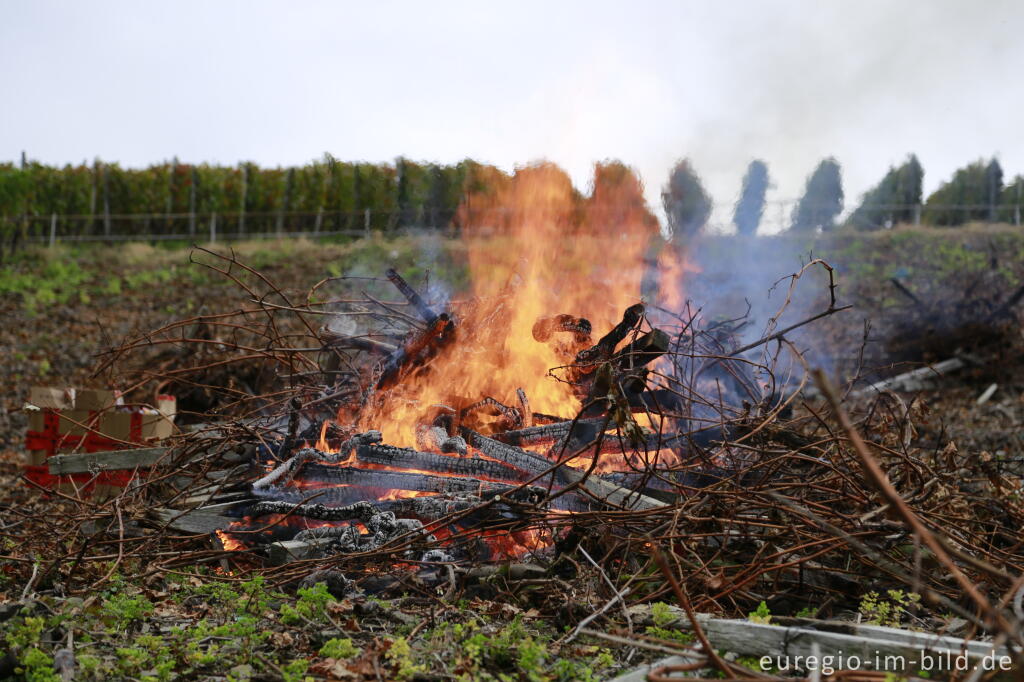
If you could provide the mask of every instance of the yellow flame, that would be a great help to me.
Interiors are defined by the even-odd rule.
[[[537,342],[531,332],[536,319],[565,313],[590,320],[595,341],[619,321],[624,309],[640,300],[646,253],[659,235],[657,222],[644,203],[642,186],[628,167],[612,163],[597,165],[591,197],[580,197],[565,172],[550,163],[521,168],[512,177],[498,176],[492,181],[493,192],[471,194],[460,207],[458,219],[467,248],[472,298],[456,308],[457,338],[433,362],[430,372],[407,378],[363,414],[360,427],[381,429],[387,441],[402,446],[415,446],[415,428],[435,404],[456,408],[484,397],[492,397],[507,405],[516,405],[516,388],[523,388],[533,411],[570,418],[582,407],[570,384],[558,379],[560,368],[572,361],[556,342],[568,337],[560,334],[554,342]]]

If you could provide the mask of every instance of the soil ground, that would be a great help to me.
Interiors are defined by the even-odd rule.
[[[0,663],[0,678],[51,679],[67,635],[95,642],[92,653],[76,655],[80,679],[487,679],[605,679],[641,661],[644,653],[627,662],[605,642],[586,638],[565,642],[565,630],[586,615],[547,588],[510,602],[497,595],[449,605],[413,597],[386,602],[332,596],[320,588],[277,587],[256,578],[223,582],[208,569],[153,575],[143,584],[127,584],[114,576],[70,597],[50,581],[37,599],[19,605],[28,569],[40,561],[11,544],[24,515],[5,512],[0,589],[0,617],[10,655]],[[1018,429],[1024,418],[1024,356],[1015,311],[1000,308],[1024,280],[1024,233],[1006,228],[947,231],[904,228],[884,233],[764,238],[753,251],[732,237],[709,237],[691,252],[701,270],[688,293],[715,315],[730,316],[750,298],[813,257],[826,259],[837,271],[840,301],[856,307],[803,331],[798,338],[816,360],[843,378],[891,375],[918,363],[969,353],[980,361],[915,398],[918,437],[938,450],[950,444],[983,457],[1024,458]],[[201,312],[231,310],[246,303],[245,295],[230,281],[190,261],[188,247],[131,244],[112,247],[54,248],[24,252],[0,271],[0,507],[42,514],[70,513],[68,503],[44,499],[18,482],[26,418],[21,407],[31,385],[104,386],[112,377],[91,375],[99,352],[125,338]],[[456,290],[466,282],[459,241],[409,236],[348,242],[255,242],[233,245],[242,260],[265,273],[284,288],[302,291],[325,277],[343,275],[377,276],[393,265],[413,281],[444,280]],[[657,605],[644,624],[648,637],[671,643],[690,640]],[[795,317],[821,309],[827,298],[817,274],[799,285]],[[990,401],[977,405],[978,395],[993,383],[999,384]]]

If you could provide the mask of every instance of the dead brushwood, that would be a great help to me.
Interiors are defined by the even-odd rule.
[[[552,380],[587,382],[581,414],[548,415],[530,412],[530,396],[513,384],[504,403],[480,395],[436,408],[425,427],[465,440],[468,455],[352,442],[362,409],[405,375],[430,372],[448,343],[433,325],[455,321],[404,282],[403,302],[365,296],[316,302],[314,295],[290,295],[233,256],[200,250],[215,270],[240,283],[253,303],[231,313],[206,313],[131,339],[100,357],[103,369],[115,368],[129,386],[179,388],[210,408],[189,418],[209,422],[172,440],[173,456],[107,501],[65,490],[5,510],[0,536],[17,548],[3,553],[29,593],[58,583],[70,594],[99,589],[116,574],[141,582],[155,574],[225,560],[235,582],[259,572],[275,585],[293,584],[315,570],[339,570],[365,590],[403,590],[438,609],[472,590],[499,589],[470,582],[468,572],[494,557],[480,550],[485,538],[534,542],[522,580],[504,576],[502,598],[536,605],[547,615],[563,611],[569,589],[589,596],[568,624],[579,637],[616,618],[618,605],[670,599],[683,605],[697,639],[704,639],[695,614],[710,612],[744,616],[764,600],[774,613],[814,610],[822,617],[857,611],[866,593],[898,589],[925,597],[920,611],[904,614],[920,627],[941,628],[948,612],[1014,647],[1023,647],[1019,617],[1024,556],[1019,477],[982,459],[932,445],[915,436],[912,405],[856,393],[847,402],[817,373],[821,401],[798,392],[810,375],[787,334],[841,311],[832,270],[821,260],[807,265],[828,272],[827,308],[781,330],[773,323],[755,343],[734,344],[728,328],[705,324],[696,309],[668,313],[651,306],[629,308],[620,324],[576,356],[583,365],[551,369]],[[437,495],[375,502],[374,510],[421,516],[422,526],[404,533],[398,525],[380,544],[352,544],[348,553],[310,553],[308,559],[270,567],[264,550],[272,540],[292,539],[315,521],[370,514],[338,496],[356,486],[372,486],[376,470],[403,459],[419,473],[381,472],[383,484]],[[244,528],[228,532],[242,544],[239,551],[224,550],[224,538],[178,532],[156,506],[175,513],[252,514]],[[380,343],[343,345],[311,321],[328,314],[375,320]],[[303,473],[347,488],[289,488],[287,497],[261,495]],[[575,318],[540,324],[539,335],[591,333]],[[741,676],[704,641],[699,655],[726,677]],[[312,456],[295,462],[295,453],[314,446],[321,433],[338,462]],[[495,413],[490,433],[460,421],[486,411]],[[323,373],[318,355],[329,352],[339,358],[334,369]],[[574,561],[577,546],[595,563]],[[488,465],[474,472],[472,457],[486,458]],[[640,643],[639,632],[614,637]]]

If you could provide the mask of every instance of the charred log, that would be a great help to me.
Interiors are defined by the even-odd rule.
[[[575,317],[567,314],[563,314],[550,317],[538,318],[532,329],[533,338],[537,341],[543,343],[549,341],[556,332],[567,332],[572,334],[575,342],[580,345],[589,343],[592,330],[591,324],[588,319]]]
[[[426,303],[420,296],[395,269],[390,268],[386,271],[386,275],[389,280],[416,310],[419,315],[429,326],[433,326],[436,321],[438,316]]]
[[[311,448],[305,448],[301,450],[288,460],[263,477],[252,484],[254,492],[274,486],[282,486],[289,482],[306,463],[315,461],[333,463],[344,461],[357,446],[380,442],[382,438],[380,432],[371,430],[361,434],[356,435],[344,442],[337,453],[327,453]]]
[[[505,463],[515,468],[534,475],[539,474],[551,468],[553,463],[542,456],[485,436],[471,429],[463,427],[461,431],[469,444],[487,456]]]
[[[669,351],[671,342],[668,334],[658,328],[653,330],[641,336],[626,346],[614,356],[613,361],[620,370],[627,370],[644,366],[654,361]]]
[[[576,357],[576,363],[584,367],[591,366],[611,358],[617,345],[632,331],[638,326],[643,318],[645,308],[643,304],[635,304],[624,311],[622,320],[593,346],[578,353]]]
[[[444,427],[434,425],[422,424],[416,428],[416,438],[417,448],[424,451],[457,454],[465,456],[468,452],[467,442],[460,436],[450,436]]]
[[[494,435],[494,439],[510,445],[522,446],[543,445],[554,443],[563,438],[572,431],[588,429],[590,425],[602,423],[603,419],[581,419],[574,421],[563,421],[504,432]]]
[[[322,504],[328,507],[341,507],[367,500],[382,510],[394,511],[398,514],[412,515],[407,504],[417,504],[413,501],[421,497],[400,498],[393,500],[380,500],[382,487],[336,486],[318,488],[289,488],[269,490],[256,494],[265,500],[290,504],[289,508],[298,504]],[[488,500],[490,504],[500,505],[507,503],[534,505],[545,498],[548,489],[537,485],[505,484],[476,481],[477,487],[470,491],[442,492],[432,496],[423,496],[423,500],[432,497],[462,499],[482,498]],[[564,498],[559,498],[553,508],[578,510],[582,508],[577,500],[570,500],[570,504],[561,504]]]
[[[412,334],[409,340],[387,358],[380,368],[380,375],[376,383],[378,390],[392,386],[412,367],[421,365],[454,338],[454,321],[445,313],[436,316],[426,329]]]
[[[356,459],[361,462],[412,470],[480,478],[491,481],[521,482],[529,479],[528,473],[502,463],[477,457],[457,457],[384,445],[371,445],[356,448]]]
[[[381,470],[369,470],[356,467],[335,466],[328,464],[310,463],[305,466],[303,477],[305,481],[315,483],[420,492],[433,492],[447,494],[473,493],[478,494],[499,494],[509,489],[510,486],[482,480],[474,477],[452,476]],[[301,491],[308,494],[316,491]]]
[[[508,406],[491,397],[486,397],[469,405],[460,411],[459,416],[460,423],[465,420],[465,417],[476,411],[486,408],[491,408],[498,414],[502,416],[507,425],[511,427],[520,427],[523,423],[523,416],[517,408]]]
[[[517,398],[519,402],[519,409],[521,416],[522,426],[527,427],[533,426],[534,418],[525,391],[521,388],[516,389]]]

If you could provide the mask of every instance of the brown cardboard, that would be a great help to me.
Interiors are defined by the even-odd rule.
[[[58,430],[58,435],[66,435],[81,436],[85,435],[88,431],[85,427],[86,426],[96,429],[96,420],[90,421],[90,412],[86,410],[74,409],[76,410],[65,410],[59,413]]]
[[[161,440],[171,436],[173,432],[173,424],[170,418],[164,413],[159,413],[155,414],[144,414],[142,417],[141,431],[143,440],[156,439]]]
[[[29,403],[39,408],[66,409],[72,409],[75,405],[75,389],[32,386],[29,391]]]
[[[157,409],[173,421],[173,420],[176,415],[176,399],[174,396],[166,395],[157,395]]]
[[[38,466],[46,464],[48,454],[46,450],[31,450],[25,452],[25,464],[31,466]]]
[[[97,411],[107,410],[118,404],[120,397],[120,392],[112,390],[92,389],[79,389],[76,394],[75,408],[80,410]]]
[[[171,436],[173,432],[173,422],[164,414],[154,410],[141,414],[135,413],[140,420],[140,432],[139,436],[142,440],[161,439]],[[132,424],[133,413],[116,411],[107,413],[102,416],[101,429],[102,434],[111,438],[124,441],[133,441],[131,428]]]
[[[28,415],[28,431],[43,432],[45,429],[44,411],[40,409],[30,409],[26,411]]]
[[[131,426],[132,414],[128,412],[112,411],[102,415],[100,425],[100,430],[102,434],[116,440],[127,441],[131,441]]]

